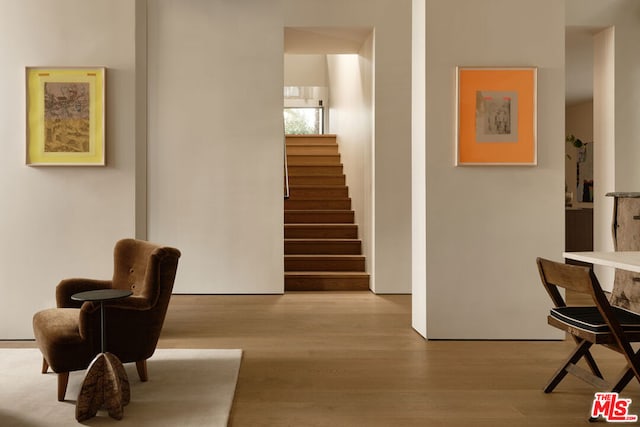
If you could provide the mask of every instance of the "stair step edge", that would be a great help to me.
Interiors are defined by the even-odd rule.
[[[344,188],[348,188],[348,185],[344,184],[325,184],[321,183],[323,184],[290,184],[289,187],[291,189],[313,189],[315,190],[324,188],[331,189]]]
[[[284,241],[287,242],[301,242],[305,241],[316,242],[360,242],[361,240],[360,239],[340,238],[306,238],[302,237],[304,238],[285,238]]]
[[[338,143],[334,141],[328,141],[315,141],[311,142],[307,141],[303,142],[304,141],[287,141],[286,144],[287,148],[291,147],[292,148],[316,148],[321,147],[323,148],[328,147],[332,149],[337,149],[338,151],[340,147]]]
[[[358,254],[285,254],[284,257],[291,259],[291,258],[306,259],[322,258],[322,260],[357,260],[364,259],[366,255]]]
[[[338,201],[349,201],[352,199],[351,198],[347,196],[348,197],[343,197],[336,199],[329,199],[325,198],[321,199],[292,199],[290,198],[286,200],[289,200],[296,201],[313,202]],[[293,209],[294,210],[308,210],[306,209]],[[288,210],[292,210],[292,209],[288,209]]]
[[[326,226],[330,227],[334,227],[353,228],[357,227],[357,224],[351,223],[307,223],[303,224],[295,223],[291,223],[289,224],[285,224],[284,223],[285,227],[298,228],[298,227],[303,228],[322,228]]]
[[[298,277],[311,278],[315,277],[324,278],[342,278],[346,279],[353,278],[366,278],[370,277],[370,274],[365,272],[336,271],[335,271],[294,271],[290,272],[284,272],[285,277]]]
[[[326,213],[338,213],[353,212],[353,210],[351,209],[329,209],[325,210],[321,209],[301,209],[295,210],[285,209],[285,212],[289,211],[294,212],[298,212],[296,213],[302,212],[319,213],[317,212]]]

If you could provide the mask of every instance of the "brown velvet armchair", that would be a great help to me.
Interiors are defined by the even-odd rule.
[[[75,293],[92,290],[109,288],[131,290],[133,295],[125,299],[104,303],[106,340],[107,351],[115,355],[124,363],[135,362],[141,382],[148,380],[146,361],[154,352],[163,324],[172,292],[180,252],[175,248],[159,246],[142,240],[124,239],[116,243],[114,251],[114,272],[112,280],[102,280],[74,278],[62,280],[56,288],[57,308],[42,310],[33,316],[33,328],[37,344],[43,355],[42,373],[46,373],[49,367],[58,375],[58,400],[64,400],[70,371],[85,370],[100,351],[100,303],[74,301],[70,298]]]

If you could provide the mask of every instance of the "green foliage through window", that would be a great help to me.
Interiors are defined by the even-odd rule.
[[[305,107],[299,108],[284,108],[284,120],[285,134],[323,134],[323,111],[322,107]]]

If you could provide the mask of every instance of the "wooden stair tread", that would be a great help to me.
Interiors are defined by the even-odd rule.
[[[333,227],[337,227],[350,228],[357,227],[357,224],[347,223],[311,223],[303,224],[294,223],[290,224],[284,224],[285,228],[316,228]]]
[[[342,198],[332,199],[323,198],[311,199],[288,199],[286,200],[301,201],[310,202],[314,201],[318,202],[330,200],[350,201],[352,199],[349,197],[340,197]],[[350,209],[331,209],[334,210],[343,210],[341,211],[348,210],[352,210]],[[305,210],[314,210],[312,209],[302,209]],[[294,210],[300,210],[298,209],[291,209]],[[285,206],[285,210],[287,209]]]
[[[301,271],[348,271],[365,272],[365,257],[361,255],[303,255],[284,255],[284,272]]]
[[[338,209],[347,210],[351,209],[351,198],[341,198],[339,199],[289,199],[285,201],[284,207],[285,211],[298,211],[311,209],[332,210]]]
[[[348,214],[353,213],[353,210],[347,209],[284,209],[285,213],[300,214],[309,214],[307,215],[321,214],[325,215],[330,214]]]
[[[318,198],[322,199],[333,196],[335,198],[344,198],[348,197],[348,187],[345,185],[319,186],[299,185],[290,186],[289,188],[290,194],[290,199],[297,197],[309,199]]]
[[[317,257],[325,257],[331,255],[362,255],[362,241],[356,238],[319,238],[306,237],[302,238],[285,238],[284,243],[284,252],[285,256],[292,255],[316,255],[316,259],[320,259]]]
[[[287,154],[287,157],[292,158],[321,158],[319,159],[325,158],[340,159],[342,155],[338,154],[303,154],[295,153],[293,154]]]
[[[348,186],[344,184],[295,184],[291,185],[290,183],[290,189],[309,189],[314,190],[327,188],[328,189],[343,188],[347,188]]]
[[[327,224],[317,224],[311,223],[307,224],[303,223],[293,223],[291,224],[285,224],[284,229],[285,239],[294,238],[307,238],[311,239],[316,238],[349,238],[356,239],[358,236],[358,228],[356,224],[341,223]]]
[[[303,146],[308,144],[319,145],[337,145],[336,135],[323,134],[325,135],[287,135],[285,141],[287,145],[299,145]]]
[[[287,155],[338,155],[339,153],[337,144],[330,145],[326,144],[309,144],[305,145],[287,145]]]
[[[313,153],[299,153],[289,154],[290,153],[286,154],[290,157],[327,157],[340,158],[341,155],[338,153],[315,154]]]
[[[359,242],[360,240],[356,238],[310,238],[304,237],[302,238],[285,238],[285,243],[286,241],[299,242],[305,241],[324,242],[354,242],[358,241]]]
[[[347,187],[347,185],[343,183],[301,183],[291,184],[291,182],[289,186],[290,188],[295,187],[303,187],[311,189],[322,188],[344,187]],[[299,178],[301,177],[297,177],[295,178]]]
[[[284,274],[289,277],[295,276],[306,277],[343,277],[347,278],[358,277],[369,277],[369,274],[365,272],[349,271],[286,271]]]
[[[300,185],[315,186],[323,186],[346,185],[346,178],[344,174],[337,174],[335,175],[311,175],[307,176],[303,175],[289,176],[289,182],[290,186]]]
[[[286,199],[298,202],[302,201],[307,202],[311,202],[316,201],[314,202],[332,201],[330,200],[339,201],[349,201],[352,199],[349,197],[342,197],[338,198],[320,198],[314,199],[310,198],[298,199]],[[337,211],[349,211],[352,209],[336,208],[330,209],[320,208],[310,209],[306,208],[302,209],[288,209],[285,205],[285,210],[303,210],[308,211],[321,210],[325,212],[328,210]]]
[[[303,211],[309,209],[351,209],[351,199],[340,199],[338,200],[294,200],[288,201],[285,205],[285,211]]]
[[[288,154],[287,159],[288,166],[342,166],[339,155],[302,155]]]
[[[294,259],[292,258],[301,259],[312,259],[335,260],[358,259],[365,259],[364,255],[358,254],[285,254],[284,257],[288,259]]]
[[[298,147],[303,147],[301,148],[310,147],[325,147],[338,148],[337,142],[333,141],[314,141],[310,142],[306,141],[287,141],[286,146],[287,148]]]
[[[369,291],[369,286],[370,278],[368,274],[364,273],[336,272],[297,272],[295,273],[285,273],[285,291]]]
[[[344,175],[343,171],[343,167],[341,164],[335,165],[312,165],[308,164],[304,165],[292,165],[288,164],[289,177],[306,176],[304,177],[319,176],[340,176]]]
[[[286,210],[285,208],[285,211],[295,212],[299,212],[320,213],[338,213],[353,212],[353,210],[341,209],[332,209],[324,210],[318,209],[290,210]]]
[[[309,230],[313,231],[330,230],[341,230],[346,231],[353,230],[357,230],[357,224],[353,223],[285,223],[285,230]]]
[[[338,147],[338,144],[335,142],[325,142],[325,143],[317,141],[309,142],[293,142],[287,141],[286,146],[287,144],[287,147],[319,147]]]

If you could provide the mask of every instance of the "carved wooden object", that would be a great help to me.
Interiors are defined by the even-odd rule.
[[[614,206],[612,230],[613,235],[614,247],[616,251],[640,251],[640,193],[609,193],[606,195],[614,197]],[[611,304],[626,308],[636,312],[640,313],[640,274],[618,269],[615,273],[614,285],[611,296]]]
[[[130,402],[130,388],[126,372],[120,360],[114,355],[110,353],[100,353],[91,363],[81,387],[76,406],[76,418],[79,423],[95,416],[100,408],[106,409],[110,417],[118,420],[123,418],[123,408]]]

